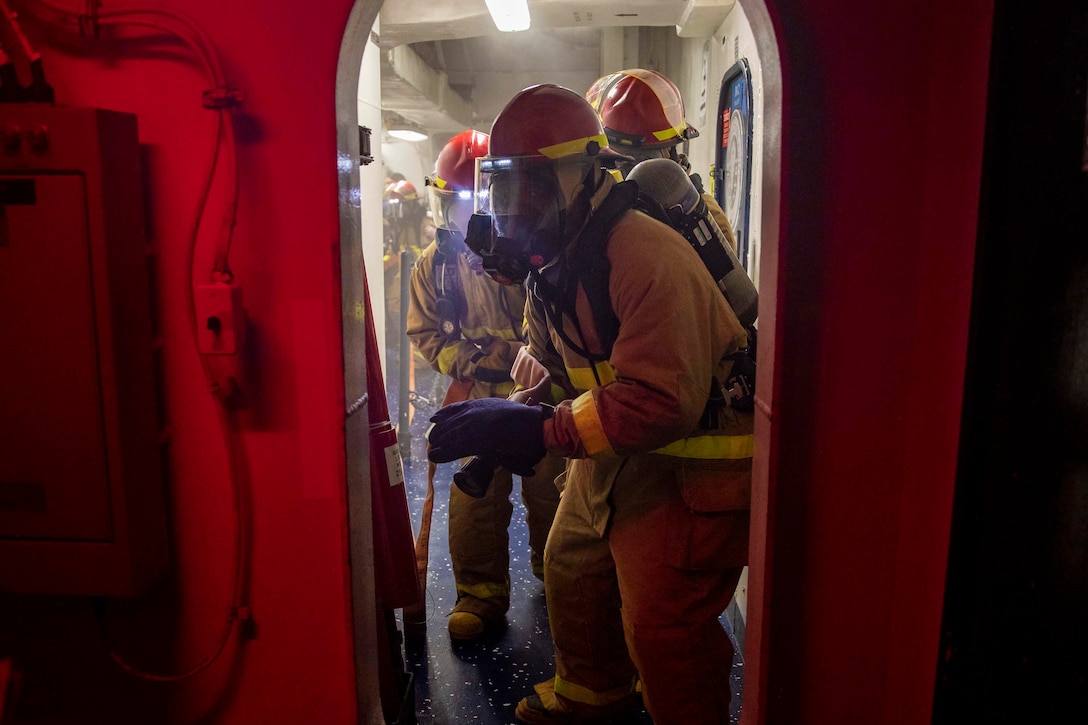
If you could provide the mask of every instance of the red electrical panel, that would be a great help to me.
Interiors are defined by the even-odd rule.
[[[136,117],[112,111],[36,104],[5,104],[0,110],[0,440],[0,591],[84,595],[125,595],[135,593],[167,568],[167,548],[158,414],[156,404],[152,328]]]

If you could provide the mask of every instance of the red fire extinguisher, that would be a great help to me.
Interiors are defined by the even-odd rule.
[[[368,285],[364,282],[364,293],[366,297],[366,355],[370,444],[370,461],[376,586],[381,609],[391,610],[411,605],[421,597],[416,567],[414,538],[405,488],[403,467],[395,428],[391,424],[379,356]]]

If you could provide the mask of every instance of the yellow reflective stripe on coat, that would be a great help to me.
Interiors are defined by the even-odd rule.
[[[440,372],[445,375],[450,376],[450,371],[457,353],[457,345],[447,345],[440,350],[436,360],[437,365]]]
[[[754,444],[754,434],[732,436],[726,435],[710,435],[696,436],[676,441],[654,451],[656,453],[678,457],[700,459],[724,459],[733,460],[751,458],[753,454]]]
[[[456,588],[459,595],[464,595],[471,596],[477,599],[487,599],[493,597],[508,597],[510,592],[509,587],[503,583],[492,583],[486,582],[477,584],[468,585],[457,583]]]
[[[494,397],[508,397],[514,390],[514,382],[503,382],[501,383],[493,384]]]
[[[597,363],[592,367],[567,368],[568,378],[575,388],[581,390],[588,390],[614,382],[616,378],[615,369],[607,362]]]
[[[572,416],[587,455],[610,454],[614,453],[606,435],[591,392],[586,392],[574,399],[572,403]]]
[[[631,695],[634,690],[634,683],[602,692],[596,692],[585,687],[565,680],[556,675],[554,681],[554,692],[569,700],[589,705],[602,706],[611,704]]]

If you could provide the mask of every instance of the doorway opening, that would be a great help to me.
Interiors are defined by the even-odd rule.
[[[425,204],[425,185],[439,151],[453,135],[470,128],[485,132],[506,100],[520,89],[537,82],[554,82],[583,94],[598,77],[623,67],[655,68],[674,80],[684,95],[688,121],[701,131],[700,137],[686,143],[684,151],[712,194],[742,193],[747,211],[745,261],[750,276],[758,283],[767,246],[777,243],[777,229],[767,226],[764,205],[778,197],[763,190],[778,180],[777,148],[764,148],[764,123],[779,121],[780,111],[765,108],[765,87],[780,88],[776,49],[765,46],[774,35],[762,0],[735,5],[705,36],[678,37],[675,23],[537,27],[522,33],[495,33],[486,14],[442,23],[430,16],[436,9],[423,2],[405,2],[383,9],[379,0],[359,0],[354,15],[365,28],[357,28],[356,92],[342,88],[339,117],[354,115],[355,126],[367,130],[372,160],[358,165],[356,185],[341,196],[351,201],[344,224],[355,236],[343,244],[356,246],[367,271],[390,417],[396,424],[414,530],[418,533],[427,490],[426,431],[429,417],[440,405],[448,383],[411,347],[404,332],[408,299],[407,276],[435,230]],[[415,679],[416,717],[421,722],[449,722],[475,718],[480,722],[510,722],[516,702],[555,671],[542,584],[531,574],[524,509],[514,494],[510,531],[511,608],[504,628],[472,643],[451,642],[445,621],[456,600],[447,544],[447,502],[455,464],[442,464],[436,471],[427,583],[425,636],[409,636],[405,646],[406,666]],[[715,98],[727,71],[742,59],[748,65],[751,95],[745,183],[737,186],[718,158],[722,144]],[[748,577],[722,620],[737,639],[735,715],[739,713],[744,644],[748,619]],[[760,322],[772,318],[773,299],[763,298]],[[345,273],[345,289],[361,282]],[[402,130],[417,132],[414,141],[399,135]],[[757,465],[766,482],[767,461]],[[760,324],[761,338],[774,332]],[[767,527],[753,527],[753,538]],[[354,60],[345,52],[342,66]],[[764,551],[754,540],[753,552]]]

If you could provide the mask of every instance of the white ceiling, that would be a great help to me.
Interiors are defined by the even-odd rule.
[[[719,26],[736,0],[527,0],[533,28],[595,28],[625,26],[676,26],[681,37],[706,37]],[[490,18],[484,0],[391,0],[384,5],[380,15],[382,46],[389,46],[435,40],[459,39],[486,35],[499,34]]]
[[[492,22],[484,0],[390,0],[383,6],[376,29],[377,41],[382,49],[382,106],[389,116],[401,116],[430,130],[455,132],[471,125],[486,131],[496,112],[513,93],[530,84],[548,81],[583,91],[602,73],[602,31],[609,28],[651,28],[685,37],[707,37],[713,34],[735,4],[735,0],[528,0],[532,29],[517,33],[499,33]]]

